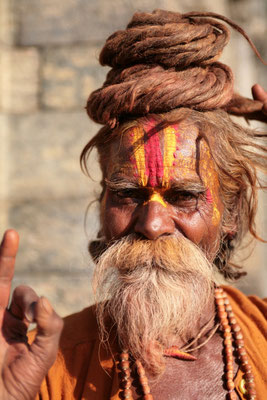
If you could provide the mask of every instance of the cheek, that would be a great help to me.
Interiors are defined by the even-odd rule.
[[[204,238],[207,234],[208,228],[207,230],[207,225],[204,218],[200,214],[199,212],[187,213],[178,212],[174,218],[174,221],[176,225],[178,230],[182,232],[186,238],[187,238],[197,245],[200,245]]]
[[[203,250],[208,254],[210,259],[214,258],[219,246],[220,230],[220,225],[216,226],[211,223],[211,219],[212,217],[210,212],[202,212],[198,211],[189,214],[177,213],[174,219],[176,225],[178,230],[182,232],[186,237]]]

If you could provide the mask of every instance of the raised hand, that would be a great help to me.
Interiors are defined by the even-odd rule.
[[[49,369],[52,365],[56,357],[60,335],[63,325],[61,318],[57,315],[46,298],[42,297],[39,298],[31,288],[24,286],[19,286],[14,292],[9,309],[7,309],[9,301],[11,283],[13,278],[15,261],[18,248],[19,238],[17,232],[13,230],[9,230],[5,234],[0,247],[0,359],[0,400],[27,400],[34,399],[40,387],[42,381]],[[33,321],[37,323],[37,334],[32,345],[28,345],[26,333],[29,323]]]

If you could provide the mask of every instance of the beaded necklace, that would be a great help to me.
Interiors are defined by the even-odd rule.
[[[217,315],[220,321],[220,328],[223,333],[223,341],[225,361],[225,369],[224,378],[226,382],[227,392],[226,399],[231,400],[238,400],[235,390],[234,375],[234,349],[236,353],[236,359],[244,375],[242,380],[243,384],[243,392],[248,400],[256,400],[256,394],[253,374],[244,345],[243,335],[240,327],[237,322],[227,295],[221,287],[216,287],[214,292]],[[132,384],[133,374],[129,352],[124,350],[120,353],[118,366],[120,383],[120,398],[125,399],[132,400]],[[134,361],[142,394],[140,400],[153,400],[148,381],[144,368],[139,360]]]

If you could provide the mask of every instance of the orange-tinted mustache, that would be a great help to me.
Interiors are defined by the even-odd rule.
[[[188,272],[192,271],[192,265],[199,263],[199,258],[204,259],[205,255],[199,247],[183,236],[178,236],[174,235],[162,237],[152,241],[141,238],[136,234],[131,234],[111,243],[107,244],[102,241],[95,241],[90,243],[89,248],[92,255],[93,251],[93,259],[97,262],[100,256],[105,257],[105,253],[109,255],[112,266],[115,266],[121,273],[133,270],[137,268],[148,267],[171,271],[183,271]],[[190,263],[186,262],[190,256]]]

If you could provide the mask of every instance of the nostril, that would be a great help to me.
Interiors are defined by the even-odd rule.
[[[141,240],[139,241],[143,240],[147,240],[148,239],[144,234],[137,232],[135,235],[135,239],[137,240]]]

